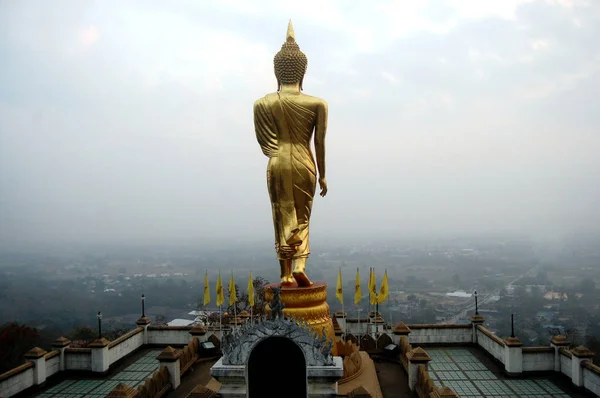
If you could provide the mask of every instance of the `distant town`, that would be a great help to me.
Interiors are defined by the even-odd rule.
[[[476,310],[485,316],[486,327],[500,336],[510,335],[512,313],[516,329],[526,345],[545,344],[552,335],[563,334],[582,344],[600,334],[600,291],[594,281],[600,280],[600,246],[580,240],[553,245],[525,239],[504,239],[481,238],[375,244],[315,246],[309,264],[309,272],[313,280],[324,280],[328,285],[328,301],[332,311],[342,311],[342,304],[335,297],[337,274],[342,269],[344,309],[350,318],[366,317],[369,310],[367,284],[370,266],[375,269],[378,289],[384,272],[388,273],[390,290],[389,299],[377,308],[387,323],[465,323]],[[29,325],[54,336],[66,334],[77,328],[95,325],[96,311],[102,311],[107,328],[128,328],[139,318],[141,294],[145,296],[146,314],[156,323],[183,325],[207,321],[207,314],[219,312],[215,302],[215,282],[220,271],[226,289],[232,270],[239,292],[245,292],[250,272],[268,282],[276,282],[278,278],[277,264],[268,247],[249,245],[235,252],[216,247],[204,250],[195,249],[113,248],[56,251],[35,254],[4,251],[0,259],[0,324],[15,321]],[[206,307],[201,304],[205,272],[209,275],[212,300]],[[354,304],[354,290],[357,268],[360,274],[363,298],[359,304]],[[240,302],[238,310],[243,310],[244,303]]]

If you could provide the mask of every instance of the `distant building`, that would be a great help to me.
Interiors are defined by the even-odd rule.
[[[552,321],[554,317],[555,313],[552,311],[538,311],[536,314],[536,319],[541,322],[545,322]]]
[[[547,300],[559,300],[564,301],[568,300],[568,296],[566,293],[550,291],[544,294],[544,298]]]
[[[450,297],[463,298],[471,298],[472,296],[472,294],[461,290],[459,291],[452,292],[450,293],[446,293],[446,296]]]
[[[173,319],[172,321],[168,322],[167,323],[168,326],[188,326],[194,324],[195,321],[194,320],[182,319]]]

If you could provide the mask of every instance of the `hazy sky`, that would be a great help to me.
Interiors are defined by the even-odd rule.
[[[277,88],[271,62],[284,40],[288,19],[292,17],[298,43],[309,59],[304,92],[328,100],[327,171],[329,195],[314,200],[313,237],[504,231],[539,233],[598,231],[600,223],[600,2],[596,0],[504,0],[318,1],[174,0],[168,1],[0,0],[0,239],[4,241],[179,241],[195,241],[211,235],[236,240],[245,237],[272,239],[272,223],[265,178],[266,162],[254,137],[252,101]]]

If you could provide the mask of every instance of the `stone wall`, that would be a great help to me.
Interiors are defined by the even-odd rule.
[[[600,396],[600,367],[592,364],[586,361],[583,365],[583,384],[585,388],[593,393],[598,396]]]
[[[451,324],[447,325],[441,324],[434,324],[430,325],[426,324],[421,324],[419,325],[407,325],[410,329],[409,342],[412,344],[467,344],[472,342],[472,326],[469,324]]]
[[[148,326],[148,344],[152,344],[164,346],[169,345],[181,346],[186,345],[193,339],[189,332],[193,328],[190,326],[180,327],[158,326]]]
[[[45,355],[46,376],[47,378],[60,371],[60,351],[56,350]]]
[[[91,349],[87,348],[66,348],[65,351],[65,366],[66,370],[91,370]]]
[[[572,360],[572,356],[568,350],[564,349],[560,349],[560,365],[561,373],[565,374],[566,375],[570,378],[572,378],[572,366],[571,362]]]
[[[523,372],[536,371],[554,371],[554,358],[555,352],[552,347],[524,347],[522,351],[523,365]]]
[[[7,372],[1,375],[0,376],[0,397],[5,397],[7,398],[20,392],[34,385],[34,372],[32,363],[26,363]]]
[[[116,362],[120,359],[128,355],[142,346],[144,341],[143,336],[143,331],[144,329],[140,327],[122,336],[110,343],[108,347],[109,349],[109,364],[113,365],[112,364]]]
[[[478,344],[491,355],[503,364],[505,364],[505,346],[504,341],[484,327],[480,325],[477,328],[477,340]]]

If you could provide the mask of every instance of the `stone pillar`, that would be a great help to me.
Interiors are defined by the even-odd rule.
[[[106,339],[102,338],[93,341],[88,347],[91,348],[91,361],[92,359],[91,368],[91,372],[98,372],[103,373],[109,370],[109,363],[108,346],[111,342]]]
[[[410,328],[402,322],[399,323],[393,327],[392,332],[392,339],[394,344],[399,345],[400,345],[400,340],[402,336],[406,336],[408,339],[408,337],[410,333]]]
[[[561,348],[566,348],[570,345],[568,341],[565,336],[561,335],[557,335],[552,338],[550,343],[554,350],[554,372],[561,372],[560,351]]]
[[[510,337],[505,340],[505,369],[506,373],[510,376],[514,376],[522,374],[523,370],[522,343],[517,337]]]
[[[197,324],[193,326],[193,328],[189,331],[190,337],[190,341],[192,341],[196,336],[198,339],[200,344],[206,341],[207,336],[207,331],[205,327],[199,324]]]
[[[477,332],[477,326],[482,325],[483,325],[484,321],[485,321],[484,317],[478,314],[474,314],[471,318],[472,328],[472,341],[475,345],[476,344],[478,343]]]
[[[584,361],[591,361],[595,354],[584,346],[579,346],[571,350],[572,358],[571,362],[572,370],[572,381],[576,386],[581,387],[583,386],[583,370],[581,364]]]
[[[44,383],[46,379],[46,371],[45,356],[47,352],[39,347],[35,347],[26,353],[24,356],[28,362],[32,362],[34,365],[34,376],[33,381],[35,385],[38,385]]]
[[[65,363],[65,350],[69,345],[71,341],[68,339],[64,337],[59,337],[59,338],[55,340],[52,344],[52,348],[60,351],[60,355],[59,370],[63,372],[66,368]]]
[[[148,344],[148,326],[150,325],[151,321],[150,319],[144,316],[145,317],[141,317],[136,321],[136,325],[139,327],[143,327],[144,328],[143,335],[143,343],[144,345]]]
[[[168,369],[170,381],[174,390],[178,388],[181,382],[180,365],[180,352],[172,347],[168,346],[155,358],[159,360],[159,368],[164,366]]]
[[[418,373],[418,365],[425,365],[426,369],[429,361],[431,361],[431,357],[427,353],[427,352],[420,347],[417,347],[407,354],[407,358],[409,362],[408,371],[408,382],[410,390],[414,391],[417,383]]]

